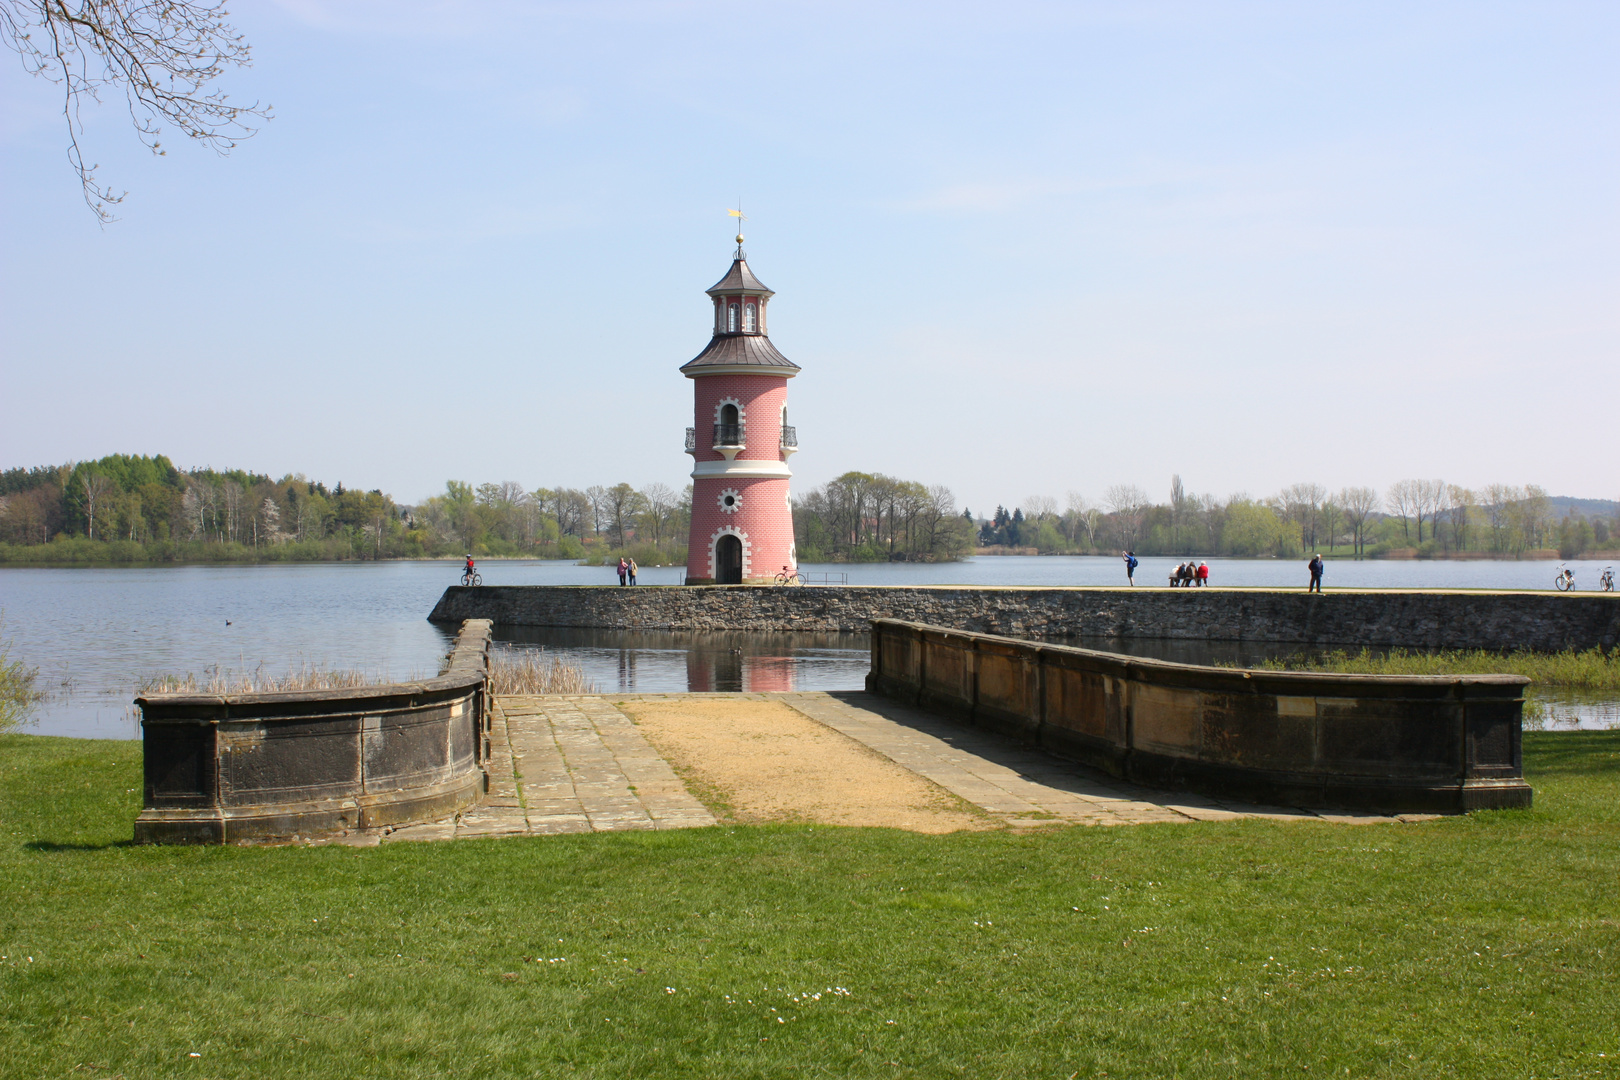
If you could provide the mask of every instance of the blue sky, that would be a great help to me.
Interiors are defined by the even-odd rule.
[[[723,211],[744,199],[751,266],[774,290],[772,340],[805,370],[791,385],[798,489],[855,468],[948,485],[972,508],[1135,482],[1162,499],[1174,472],[1195,492],[1268,494],[1293,481],[1384,486],[1403,477],[1541,484],[1562,495],[1620,497],[1615,411],[1620,382],[1620,7],[1610,4],[1003,3],[997,4],[457,3],[261,0],[232,10],[256,64],[223,80],[233,98],[272,102],[277,117],[226,159],[176,139],[163,159],[141,148],[117,102],[87,116],[87,155],[128,198],[105,230],[85,210],[65,160],[55,90],[1,57],[0,467],[129,452],[168,453],[180,464],[288,470],[419,500],[452,478],[546,484],[685,482],[691,385],[676,370],[708,340],[705,289],[727,269],[733,224]]]

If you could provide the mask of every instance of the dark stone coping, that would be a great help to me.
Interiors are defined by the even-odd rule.
[[[432,679],[350,689],[225,695],[153,694],[135,699],[143,715],[144,807],[134,826],[135,841],[220,843],[318,835],[447,817],[477,802],[486,788],[485,765],[489,756],[487,689],[490,624],[487,620],[466,620],[440,675]]]
[[[1190,665],[880,619],[872,624],[872,664],[866,688],[1011,736],[1141,784],[1274,804],[1401,813],[1527,807],[1533,792],[1523,779],[1521,747],[1523,691],[1529,680],[1519,676],[1392,676],[1281,672]]]
[[[865,631],[873,619],[894,619],[1025,638],[1112,637],[1296,643],[1315,646],[1531,650],[1612,648],[1620,638],[1620,595],[1573,595],[1519,592],[1331,591],[1315,594],[1301,590],[1125,588],[1044,588],[921,586],[778,587],[773,586],[451,586],[428,617],[441,623],[481,617],[504,625],[656,630]]]

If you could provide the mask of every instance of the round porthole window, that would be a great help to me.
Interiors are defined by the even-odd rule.
[[[718,504],[721,510],[728,514],[735,513],[740,506],[740,493],[734,489],[725,489],[719,493]]]

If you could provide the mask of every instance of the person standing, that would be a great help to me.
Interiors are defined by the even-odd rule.
[[[628,577],[629,585],[635,586],[638,568],[635,560],[631,558],[628,563]]]
[[[1209,569],[1206,562],[1201,561],[1197,568],[1197,583],[1199,587],[1203,587],[1207,585],[1209,577]]]
[[[622,556],[618,562],[617,569],[620,587],[626,586],[627,581],[628,565]]]
[[[1134,587],[1134,571],[1138,567],[1139,563],[1133,552],[1128,550],[1123,553],[1123,558],[1127,574],[1128,584]]]
[[[1319,553],[1316,553],[1308,564],[1310,575],[1310,583],[1308,591],[1320,593],[1322,577],[1325,565]]]

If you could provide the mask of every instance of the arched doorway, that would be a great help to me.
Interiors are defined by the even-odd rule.
[[[718,584],[741,584],[743,580],[743,550],[741,540],[734,534],[724,534],[717,540],[715,550],[715,579]]]

